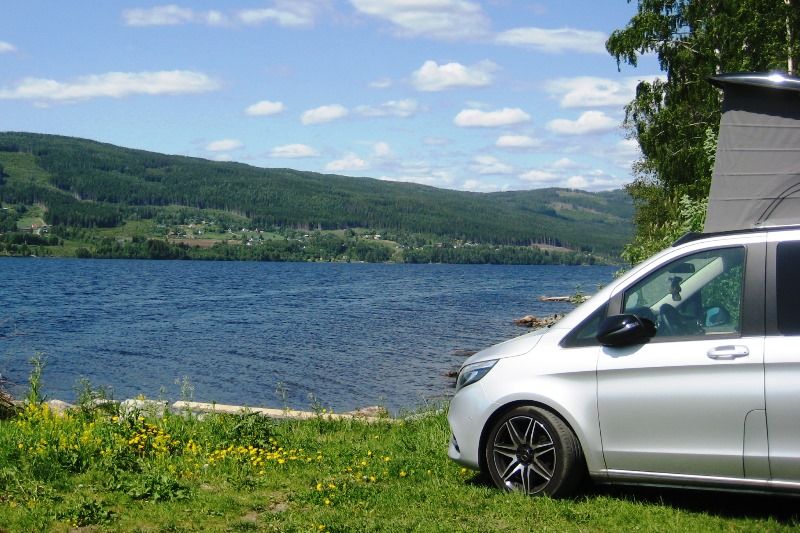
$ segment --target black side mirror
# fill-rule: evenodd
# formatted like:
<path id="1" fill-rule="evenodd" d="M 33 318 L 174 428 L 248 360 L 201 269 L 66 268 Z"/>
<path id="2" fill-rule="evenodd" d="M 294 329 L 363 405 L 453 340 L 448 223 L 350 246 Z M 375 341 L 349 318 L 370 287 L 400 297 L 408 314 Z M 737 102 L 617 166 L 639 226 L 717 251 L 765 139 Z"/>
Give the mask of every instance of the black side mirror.
<path id="1" fill-rule="evenodd" d="M 596 338 L 603 346 L 619 347 L 640 344 L 646 342 L 656 334 L 656 329 L 655 325 L 651 320 L 631 314 L 625 314 L 621 315 L 614 315 L 607 318 L 600 324 Z"/>

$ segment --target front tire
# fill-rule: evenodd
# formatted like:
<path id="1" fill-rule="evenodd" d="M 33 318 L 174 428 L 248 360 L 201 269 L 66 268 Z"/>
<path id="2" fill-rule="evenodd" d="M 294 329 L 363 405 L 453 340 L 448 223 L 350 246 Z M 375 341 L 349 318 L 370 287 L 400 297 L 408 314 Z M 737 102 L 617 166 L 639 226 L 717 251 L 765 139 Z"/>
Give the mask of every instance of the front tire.
<path id="1" fill-rule="evenodd" d="M 485 453 L 486 468 L 494 484 L 503 490 L 523 492 L 530 495 L 547 495 L 553 497 L 563 497 L 572 494 L 585 476 L 585 467 L 580 444 L 574 433 L 559 417 L 548 411 L 534 406 L 527 405 L 514 408 L 499 418 L 494 424 L 486 442 Z"/>

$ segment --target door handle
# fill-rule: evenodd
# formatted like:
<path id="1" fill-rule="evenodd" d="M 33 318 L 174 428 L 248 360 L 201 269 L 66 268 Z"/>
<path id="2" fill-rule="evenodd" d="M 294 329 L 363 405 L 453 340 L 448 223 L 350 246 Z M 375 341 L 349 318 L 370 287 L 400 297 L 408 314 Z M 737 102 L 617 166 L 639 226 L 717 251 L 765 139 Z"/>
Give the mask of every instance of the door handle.
<path id="1" fill-rule="evenodd" d="M 707 352 L 707 356 L 712 359 L 719 360 L 731 360 L 749 355 L 749 351 L 746 346 L 726 345 L 713 348 Z"/>

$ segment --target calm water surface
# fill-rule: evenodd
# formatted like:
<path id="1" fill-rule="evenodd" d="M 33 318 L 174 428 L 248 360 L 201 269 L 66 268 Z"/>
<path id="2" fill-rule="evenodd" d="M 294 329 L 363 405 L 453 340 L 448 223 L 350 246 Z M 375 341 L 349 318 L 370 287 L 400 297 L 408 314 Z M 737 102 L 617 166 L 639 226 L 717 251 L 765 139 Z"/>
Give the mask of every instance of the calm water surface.
<path id="1" fill-rule="evenodd" d="M 194 387 L 193 398 L 198 401 L 307 409 L 311 393 L 324 406 L 340 411 L 381 403 L 394 412 L 449 395 L 452 380 L 444 375 L 463 361 L 460 350 L 476 350 L 528 331 L 513 325 L 512 319 L 528 314 L 543 315 L 570 310 L 567 304 L 539 303 L 539 295 L 572 295 L 578 285 L 585 293 L 610 280 L 615 267 L 501 266 L 151 261 L 1 258 L 0 267 L 0 374 L 17 384 L 15 392 L 22 393 L 30 370 L 28 360 L 36 351 L 45 353 L 44 387 L 48 397 L 74 400 L 76 382 L 83 376 L 94 385 L 109 386 L 117 399 L 141 395 L 180 399 L 179 381 L 185 376 Z"/>

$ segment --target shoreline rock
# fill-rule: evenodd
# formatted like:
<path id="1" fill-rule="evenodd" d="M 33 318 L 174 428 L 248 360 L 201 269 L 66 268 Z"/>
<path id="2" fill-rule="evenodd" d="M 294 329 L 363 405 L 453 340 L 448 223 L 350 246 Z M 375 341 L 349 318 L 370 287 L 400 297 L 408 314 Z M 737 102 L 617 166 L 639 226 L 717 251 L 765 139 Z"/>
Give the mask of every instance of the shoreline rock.
<path id="1" fill-rule="evenodd" d="M 523 317 L 513 320 L 514 324 L 518 326 L 532 328 L 539 328 L 548 327 L 554 324 L 566 315 L 557 313 L 550 316 L 544 317 L 542 318 L 531 315 L 527 315 Z"/>

